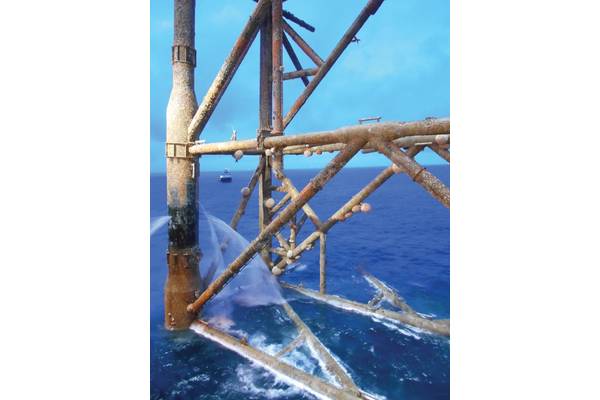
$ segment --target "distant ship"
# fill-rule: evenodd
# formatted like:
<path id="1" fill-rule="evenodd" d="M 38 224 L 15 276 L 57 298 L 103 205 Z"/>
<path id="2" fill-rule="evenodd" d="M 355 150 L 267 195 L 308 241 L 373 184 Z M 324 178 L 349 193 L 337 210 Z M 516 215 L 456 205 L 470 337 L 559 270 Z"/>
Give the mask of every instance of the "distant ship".
<path id="1" fill-rule="evenodd" d="M 232 176 L 229 170 L 225 169 L 223 173 L 219 177 L 219 181 L 227 183 L 232 182 Z"/>

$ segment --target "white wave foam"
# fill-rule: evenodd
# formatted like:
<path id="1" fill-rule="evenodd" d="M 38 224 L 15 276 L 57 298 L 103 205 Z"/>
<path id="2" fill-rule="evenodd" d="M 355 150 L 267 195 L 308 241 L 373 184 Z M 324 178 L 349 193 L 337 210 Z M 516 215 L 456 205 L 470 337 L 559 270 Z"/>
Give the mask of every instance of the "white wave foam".
<path id="1" fill-rule="evenodd" d="M 267 370 L 276 377 L 276 379 L 291 386 L 295 386 L 314 395 L 319 399 L 330 400 L 329 398 L 317 392 L 311 387 L 286 375 L 280 373 L 269 365 L 251 357 L 246 353 L 240 350 L 240 348 L 232 346 L 228 343 L 221 340 L 207 331 L 198 323 L 194 323 L 189 327 L 191 329 L 200 335 L 215 342 L 249 360 L 255 364 Z"/>
<path id="2" fill-rule="evenodd" d="M 412 327 L 408 328 L 402 328 L 397 325 L 390 323 L 384 321 L 376 318 L 372 318 L 373 321 L 376 322 L 383 324 L 386 327 L 392 330 L 400 333 L 406 336 L 412 337 L 418 340 L 422 340 L 422 337 L 418 335 L 414 332 L 412 331 Z"/>
<path id="3" fill-rule="evenodd" d="M 281 398 L 288 398 L 291 396 L 303 394 L 302 390 L 294 386 L 289 386 L 288 384 L 286 388 L 269 387 L 267 388 L 257 386 L 256 381 L 267 376 L 272 376 L 260 371 L 256 368 L 244 365 L 239 365 L 236 369 L 236 374 L 238 379 L 241 384 L 239 388 L 241 391 L 246 393 L 259 396 L 262 398 L 274 399 Z M 275 386 L 282 383 L 274 376 Z"/>

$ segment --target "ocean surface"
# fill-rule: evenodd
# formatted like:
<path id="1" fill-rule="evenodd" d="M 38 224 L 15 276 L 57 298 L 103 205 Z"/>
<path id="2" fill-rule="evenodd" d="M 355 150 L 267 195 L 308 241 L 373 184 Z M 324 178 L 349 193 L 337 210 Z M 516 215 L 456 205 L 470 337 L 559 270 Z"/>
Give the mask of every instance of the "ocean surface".
<path id="1" fill-rule="evenodd" d="M 360 266 L 396 290 L 417 312 L 439 318 L 449 318 L 449 211 L 405 175 L 401 174 L 392 177 L 366 200 L 372 207 L 371 213 L 359 213 L 333 227 L 327 236 L 327 292 L 365 303 L 376 293 L 357 270 Z M 449 339 L 437 336 L 404 326 L 374 320 L 368 317 L 341 310 L 282 288 L 281 294 L 322 342 L 341 362 L 361 389 L 386 399 L 449 399 Z M 152 175 L 151 180 L 151 266 L 151 399 L 315 399 L 313 395 L 282 382 L 265 370 L 227 349 L 190 331 L 175 333 L 163 329 L 163 306 L 162 291 L 166 276 L 167 220 L 165 175 Z M 295 328 L 279 305 L 265 301 L 254 303 L 234 300 L 224 294 L 220 306 L 218 297 L 208 312 L 213 317 L 225 312 L 227 324 L 220 326 L 237 336 L 246 336 L 250 344 L 274 355 L 297 335 Z M 210 231 L 214 239 L 228 234 L 221 225 L 228 224 L 240 201 L 240 189 L 247 184 L 252 172 L 234 172 L 232 183 L 218 183 L 218 172 L 201 172 L 200 177 L 200 198 L 203 209 L 201 233 Z M 323 221 L 380 172 L 383 168 L 355 168 L 343 170 L 309 203 Z M 296 267 L 283 275 L 281 280 L 319 290 L 318 241 L 312 250 L 305 252 Z M 326 380 L 331 380 L 304 346 L 285 357 L 285 361 Z M 238 226 L 239 234 L 251 241 L 258 233 L 257 195 L 255 191 Z M 257 276 L 261 279 L 263 266 L 257 256 L 244 274 L 233 279 L 229 289 L 241 288 Z M 300 190 L 319 170 L 290 170 L 286 173 Z M 429 170 L 449 186 L 449 166 L 429 166 Z M 201 238 L 205 261 L 216 256 L 215 241 Z M 298 244 L 315 228 L 308 219 L 299 235 Z M 249 289 L 246 294 L 264 295 Z"/>

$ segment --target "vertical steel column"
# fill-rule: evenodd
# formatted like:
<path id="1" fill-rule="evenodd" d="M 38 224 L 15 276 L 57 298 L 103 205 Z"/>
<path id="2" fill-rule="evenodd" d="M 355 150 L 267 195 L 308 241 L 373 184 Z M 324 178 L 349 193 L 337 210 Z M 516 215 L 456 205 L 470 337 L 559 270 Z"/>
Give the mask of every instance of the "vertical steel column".
<path id="1" fill-rule="evenodd" d="M 326 233 L 320 233 L 320 261 L 319 259 L 320 267 L 320 293 L 325 295 L 326 291 Z"/>
<path id="2" fill-rule="evenodd" d="M 166 162 L 167 180 L 167 202 L 170 219 L 168 232 L 169 240 L 167 256 L 168 274 L 164 291 L 165 315 L 165 327 L 170 330 L 187 329 L 196 315 L 187 311 L 185 307 L 199 296 L 200 284 L 199 264 L 201 253 L 198 244 L 198 218 L 197 179 L 199 163 L 185 151 L 181 152 L 181 147 L 169 144 L 187 142 L 187 128 L 195 113 L 197 105 L 194 89 L 194 70 L 196 62 L 196 53 L 194 48 L 195 24 L 195 0 L 174 0 L 174 40 L 172 51 L 173 84 L 167 108 L 166 123 L 167 158 Z M 168 150 L 172 145 L 173 151 Z"/>
<path id="3" fill-rule="evenodd" d="M 271 134 L 272 120 L 272 32 L 271 13 L 269 11 L 263 21 L 260 33 L 260 77 L 259 100 L 260 104 L 259 117 L 258 143 L 262 145 L 263 140 Z M 259 230 L 262 231 L 271 221 L 271 215 L 269 210 L 265 205 L 265 201 L 272 196 L 271 185 L 272 187 L 271 170 L 271 158 L 264 154 L 259 157 L 264 160 L 263 166 L 259 180 L 259 192 L 258 196 L 259 210 Z M 260 252 L 262 258 L 271 269 L 271 254 L 268 249 L 272 247 L 272 239 L 268 238 L 265 246 Z"/>
<path id="4" fill-rule="evenodd" d="M 273 135 L 279 135 L 283 134 L 283 74 L 282 51 L 282 40 L 283 34 L 282 23 L 283 19 L 282 12 L 282 0 L 272 0 L 272 57 L 273 61 L 272 66 L 273 70 L 272 74 L 273 78 Z"/>
<path id="5" fill-rule="evenodd" d="M 283 61 L 282 50 L 283 29 L 282 0 L 272 0 L 272 79 L 273 101 L 273 128 L 272 135 L 283 135 Z M 273 164 L 277 170 L 283 171 L 283 155 L 281 151 L 276 151 L 274 155 Z"/>

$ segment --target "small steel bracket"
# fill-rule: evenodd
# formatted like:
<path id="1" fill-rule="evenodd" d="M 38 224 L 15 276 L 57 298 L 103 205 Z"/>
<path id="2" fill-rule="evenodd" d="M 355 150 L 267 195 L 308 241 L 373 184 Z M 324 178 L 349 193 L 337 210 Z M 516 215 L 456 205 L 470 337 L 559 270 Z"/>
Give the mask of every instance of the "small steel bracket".
<path id="1" fill-rule="evenodd" d="M 165 154 L 167 158 L 186 159 L 194 159 L 194 155 L 190 154 L 189 148 L 194 143 L 183 143 L 171 142 L 170 144 L 168 141 L 165 145 Z"/>
<path id="2" fill-rule="evenodd" d="M 371 117 L 359 118 L 358 121 L 361 126 L 364 122 L 377 121 L 375 122 L 380 122 L 382 118 L 381 116 L 374 116 L 376 117 Z"/>
<path id="3" fill-rule="evenodd" d="M 191 47 L 183 45 L 173 45 L 172 48 L 172 63 L 179 62 L 190 64 L 194 67 L 196 66 L 196 50 Z"/>

